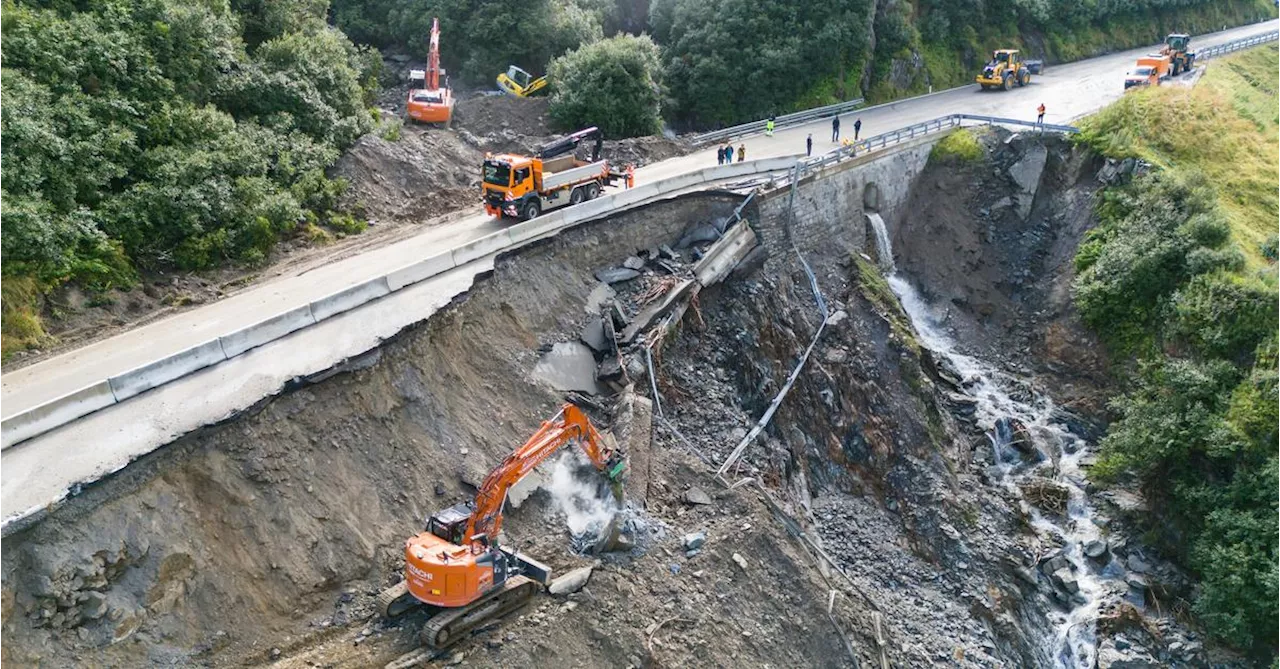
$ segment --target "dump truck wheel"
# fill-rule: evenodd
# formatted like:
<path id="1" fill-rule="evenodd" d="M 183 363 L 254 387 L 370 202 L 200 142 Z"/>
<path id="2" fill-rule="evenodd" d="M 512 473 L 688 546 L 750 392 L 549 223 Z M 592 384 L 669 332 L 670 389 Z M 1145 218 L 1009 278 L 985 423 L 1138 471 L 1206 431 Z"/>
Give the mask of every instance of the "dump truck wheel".
<path id="1" fill-rule="evenodd" d="M 540 203 L 536 200 L 530 200 L 524 207 L 522 211 L 523 216 L 523 220 L 531 220 L 540 215 L 541 211 Z"/>
<path id="2" fill-rule="evenodd" d="M 573 190 L 570 197 L 570 205 L 576 205 L 582 203 L 586 198 L 583 188 L 580 187 Z"/>
<path id="3" fill-rule="evenodd" d="M 585 195 L 588 200 L 594 199 L 600 194 L 600 188 L 599 184 L 594 182 L 585 186 Z"/>

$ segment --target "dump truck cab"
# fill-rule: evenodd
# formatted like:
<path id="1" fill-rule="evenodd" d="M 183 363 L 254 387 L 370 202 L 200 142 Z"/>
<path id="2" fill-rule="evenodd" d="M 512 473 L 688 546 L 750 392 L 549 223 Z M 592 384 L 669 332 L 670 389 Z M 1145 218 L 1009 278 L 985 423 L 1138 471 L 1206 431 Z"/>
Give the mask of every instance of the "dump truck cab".
<path id="1" fill-rule="evenodd" d="M 534 159 L 516 154 L 494 154 L 486 157 L 483 163 L 483 201 L 486 209 L 493 215 L 519 216 L 521 212 L 520 206 L 536 188 L 534 181 Z"/>

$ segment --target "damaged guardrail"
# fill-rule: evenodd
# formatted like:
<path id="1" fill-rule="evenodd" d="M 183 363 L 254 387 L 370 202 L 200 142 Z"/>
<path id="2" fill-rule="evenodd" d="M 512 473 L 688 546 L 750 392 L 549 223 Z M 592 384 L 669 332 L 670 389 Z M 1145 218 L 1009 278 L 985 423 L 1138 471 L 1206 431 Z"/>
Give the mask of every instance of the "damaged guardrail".
<path id="1" fill-rule="evenodd" d="M 1221 56 L 1225 54 L 1280 40 L 1280 32 L 1273 32 L 1267 34 L 1249 37 L 1202 49 L 1196 50 L 1196 60 L 1205 60 Z"/>

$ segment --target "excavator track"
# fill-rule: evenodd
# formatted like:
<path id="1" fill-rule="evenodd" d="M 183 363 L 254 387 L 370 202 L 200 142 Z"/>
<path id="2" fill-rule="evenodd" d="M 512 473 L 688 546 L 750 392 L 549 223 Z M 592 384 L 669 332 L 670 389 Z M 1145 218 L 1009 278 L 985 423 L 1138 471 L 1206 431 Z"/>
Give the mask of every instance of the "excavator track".
<path id="1" fill-rule="evenodd" d="M 515 576 L 507 580 L 501 588 L 497 588 L 479 600 L 465 607 L 442 610 L 426 622 L 420 634 L 421 643 L 433 648 L 444 648 L 464 638 L 469 631 L 491 620 L 502 617 L 528 603 L 539 590 L 540 584 L 524 576 Z"/>
<path id="2" fill-rule="evenodd" d="M 408 592 L 407 581 L 403 581 L 381 592 L 375 600 L 375 609 L 378 614 L 386 618 L 395 618 L 421 605 L 421 603 Z"/>

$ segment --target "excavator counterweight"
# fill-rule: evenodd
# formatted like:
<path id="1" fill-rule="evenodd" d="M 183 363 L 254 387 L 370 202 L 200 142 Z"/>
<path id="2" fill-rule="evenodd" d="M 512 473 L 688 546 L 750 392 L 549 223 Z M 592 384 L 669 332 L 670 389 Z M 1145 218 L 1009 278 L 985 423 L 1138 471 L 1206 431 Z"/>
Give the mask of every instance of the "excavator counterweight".
<path id="1" fill-rule="evenodd" d="M 567 443 L 577 443 L 597 470 L 613 481 L 619 481 L 627 468 L 623 452 L 609 445 L 580 408 L 567 403 L 557 415 L 544 423 L 528 441 L 513 452 L 485 478 L 472 502 L 453 505 L 431 516 L 424 531 L 405 542 L 405 579 L 379 596 L 379 606 L 384 615 L 391 617 L 423 603 L 438 610 L 421 633 L 424 644 L 440 648 L 461 638 L 467 630 L 510 611 L 528 601 L 549 578 L 549 569 L 529 557 L 501 548 L 498 541 L 506 498 L 510 488 Z"/>

